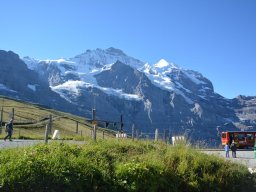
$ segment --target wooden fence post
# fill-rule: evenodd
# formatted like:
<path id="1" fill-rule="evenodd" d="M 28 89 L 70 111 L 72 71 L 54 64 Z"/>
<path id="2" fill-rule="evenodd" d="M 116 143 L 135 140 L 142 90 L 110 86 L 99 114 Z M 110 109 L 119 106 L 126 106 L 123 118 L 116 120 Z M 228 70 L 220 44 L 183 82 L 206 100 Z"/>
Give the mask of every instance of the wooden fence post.
<path id="1" fill-rule="evenodd" d="M 76 121 L 76 134 L 78 134 L 78 121 Z"/>
<path id="2" fill-rule="evenodd" d="M 2 129 L 3 115 L 3 106 L 1 109 L 0 122 L 0 134 L 3 132 Z"/>
<path id="3" fill-rule="evenodd" d="M 158 129 L 156 129 L 155 132 L 155 141 L 158 141 Z"/>
<path id="4" fill-rule="evenodd" d="M 14 121 L 14 108 L 12 108 L 12 117 L 11 117 Z"/>
<path id="5" fill-rule="evenodd" d="M 96 141 L 96 125 L 93 125 L 93 140 Z"/>
<path id="6" fill-rule="evenodd" d="M 45 144 L 49 143 L 48 142 L 48 130 L 49 124 L 46 124 L 45 135 Z"/>
<path id="7" fill-rule="evenodd" d="M 49 128 L 48 126 L 48 132 L 52 134 L 52 114 L 50 114 L 49 117 L 49 126 L 48 124 Z"/>

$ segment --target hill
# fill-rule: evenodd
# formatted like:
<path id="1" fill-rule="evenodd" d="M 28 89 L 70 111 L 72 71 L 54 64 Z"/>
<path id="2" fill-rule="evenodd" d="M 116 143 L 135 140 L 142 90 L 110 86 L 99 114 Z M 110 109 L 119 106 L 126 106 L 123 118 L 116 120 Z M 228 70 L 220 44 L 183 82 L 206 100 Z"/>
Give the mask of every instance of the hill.
<path id="1" fill-rule="evenodd" d="M 73 115 L 66 113 L 54 110 L 41 105 L 27 102 L 6 97 L 0 96 L 0 108 L 2 116 L 2 127 L 0 137 L 1 138 L 5 137 L 4 128 L 5 123 L 9 121 L 14 112 L 14 131 L 13 138 L 22 138 L 39 139 L 43 139 L 45 135 L 45 129 L 50 120 L 50 116 L 52 116 L 52 129 L 51 134 L 55 130 L 59 130 L 62 139 L 77 139 L 82 140 L 86 137 L 91 137 L 92 130 L 92 126 L 89 120 L 82 117 Z M 109 130 L 101 128 L 97 130 L 99 137 L 102 137 L 104 131 L 104 137 L 114 137 L 114 131 Z"/>

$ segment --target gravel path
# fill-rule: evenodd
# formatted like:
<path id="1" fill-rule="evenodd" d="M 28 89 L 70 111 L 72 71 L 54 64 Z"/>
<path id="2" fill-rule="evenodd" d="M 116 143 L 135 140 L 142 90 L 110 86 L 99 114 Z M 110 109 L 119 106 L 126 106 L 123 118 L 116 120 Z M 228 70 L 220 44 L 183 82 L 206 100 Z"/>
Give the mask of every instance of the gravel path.
<path id="1" fill-rule="evenodd" d="M 36 144 L 38 143 L 42 143 L 45 141 L 41 140 L 24 140 L 14 139 L 13 141 L 5 140 L 7 141 L 1 140 L 0 141 L 0 149 L 7 148 L 23 147 Z"/>
<path id="2" fill-rule="evenodd" d="M 247 167 L 252 169 L 256 169 L 256 159 L 254 157 L 254 152 L 253 150 L 247 151 L 244 150 L 240 151 L 238 150 L 236 154 L 237 154 L 237 158 L 232 158 L 232 154 L 230 151 L 230 158 L 226 158 L 224 150 L 222 151 L 202 151 L 208 154 L 216 155 L 221 157 L 224 158 L 229 161 L 230 161 L 243 164 L 247 166 Z"/>
<path id="3" fill-rule="evenodd" d="M 7 141 L 1 140 L 0 141 L 0 149 L 9 148 L 24 147 L 37 144 L 40 143 L 44 143 L 44 140 L 26 140 L 14 139 L 13 141 L 5 140 Z M 78 141 L 66 140 L 68 141 L 64 141 L 66 143 L 85 144 L 84 143 L 86 142 L 82 141 Z M 54 142 L 63 142 L 63 141 L 61 140 L 54 140 Z M 53 140 L 48 140 L 48 142 L 53 142 Z"/>

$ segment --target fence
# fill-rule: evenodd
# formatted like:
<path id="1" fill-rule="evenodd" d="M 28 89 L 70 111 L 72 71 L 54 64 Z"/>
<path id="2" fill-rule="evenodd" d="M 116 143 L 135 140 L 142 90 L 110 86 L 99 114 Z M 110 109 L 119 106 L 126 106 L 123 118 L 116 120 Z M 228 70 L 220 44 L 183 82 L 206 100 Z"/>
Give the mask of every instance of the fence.
<path id="1" fill-rule="evenodd" d="M 86 137 L 90 137 L 94 140 L 101 139 L 105 139 L 109 137 L 120 139 L 130 138 L 133 140 L 151 140 L 158 141 L 160 140 L 167 143 L 174 143 L 171 137 L 174 135 L 169 132 L 171 131 L 163 130 L 161 133 L 158 128 L 153 132 L 142 132 L 133 125 L 131 133 L 125 133 L 122 129 L 123 124 L 122 121 L 122 115 L 121 117 L 121 121 L 116 123 L 121 126 L 115 131 L 111 130 L 106 127 L 105 129 L 99 128 L 98 130 L 98 123 L 95 119 L 95 111 L 93 117 L 94 121 L 91 121 L 91 123 L 85 121 L 82 117 L 79 121 L 75 118 L 69 117 L 59 112 L 53 113 L 49 113 L 44 110 L 43 112 L 41 111 L 36 112 L 30 107 L 21 107 L 5 106 L 0 108 L 0 135 L 3 134 L 3 127 L 5 123 L 9 121 L 10 118 L 14 118 L 14 138 L 27 139 L 32 138 L 41 139 L 45 139 L 46 144 L 49 136 L 53 136 L 54 130 L 58 130 L 59 135 L 61 139 L 83 139 Z M 24 111 L 25 109 L 30 109 Z"/>

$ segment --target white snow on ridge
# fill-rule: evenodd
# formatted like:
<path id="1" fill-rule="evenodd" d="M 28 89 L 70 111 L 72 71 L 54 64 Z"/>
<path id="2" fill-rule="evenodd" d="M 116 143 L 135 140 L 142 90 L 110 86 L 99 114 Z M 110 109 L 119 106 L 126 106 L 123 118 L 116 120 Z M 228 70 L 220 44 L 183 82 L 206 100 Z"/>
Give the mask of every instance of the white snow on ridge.
<path id="1" fill-rule="evenodd" d="M 143 68 L 140 69 L 140 71 L 144 72 L 154 85 L 161 88 L 161 89 L 169 91 L 173 91 L 178 94 L 182 96 L 186 101 L 187 103 L 192 104 L 194 103 L 191 99 L 186 96 L 183 91 L 185 90 L 187 93 L 191 93 L 191 91 L 185 88 L 178 82 L 174 83 L 172 79 L 168 76 L 172 71 L 173 70 L 179 70 L 186 71 L 172 63 L 168 63 L 166 60 L 162 59 L 159 62 L 154 65 L 145 64 Z M 194 76 L 187 73 L 185 74 L 194 82 L 199 83 L 199 80 L 194 77 Z"/>
<path id="2" fill-rule="evenodd" d="M 42 60 L 39 61 L 43 61 L 47 63 L 53 63 L 64 64 L 62 63 L 70 64 L 74 64 L 76 63 L 67 59 L 61 58 L 62 59 L 52 60 L 50 59 Z"/>
<path id="3" fill-rule="evenodd" d="M 80 92 L 79 88 L 84 87 L 89 87 L 94 86 L 89 83 L 86 83 L 82 81 L 72 81 L 70 80 L 62 84 L 55 86 L 51 86 L 51 88 L 53 91 L 66 90 L 67 90 L 77 96 L 81 93 Z"/>
<path id="4" fill-rule="evenodd" d="M 162 59 L 161 60 L 153 66 L 157 67 L 155 68 L 161 68 L 169 66 L 169 64 L 166 60 Z"/>
<path id="5" fill-rule="evenodd" d="M 36 90 L 36 85 L 28 84 L 27 87 L 35 92 Z"/>
<path id="6" fill-rule="evenodd" d="M 66 90 L 70 94 L 74 96 L 78 96 L 80 95 L 80 91 L 83 87 L 87 88 L 89 87 L 93 87 L 97 88 L 101 90 L 107 94 L 116 96 L 120 98 L 124 98 L 128 100 L 138 100 L 136 101 L 142 100 L 142 98 L 135 94 L 129 94 L 125 93 L 120 89 L 106 88 L 95 85 L 81 81 L 72 81 L 70 80 L 60 85 L 54 86 L 51 87 L 52 90 L 60 94 L 62 97 L 70 102 L 72 101 L 68 98 L 67 99 L 66 95 L 62 92 Z"/>
<path id="7" fill-rule="evenodd" d="M 184 71 L 184 74 L 192 81 L 196 84 L 206 84 L 206 83 L 198 79 L 192 74 L 186 71 Z"/>
<path id="8" fill-rule="evenodd" d="M 100 65 L 104 65 L 114 63 L 117 61 L 120 61 L 125 64 L 129 65 L 134 68 L 142 67 L 144 63 L 145 62 L 139 61 L 139 60 L 132 57 L 128 56 L 121 51 L 121 50 L 113 48 L 109 48 L 105 50 L 101 49 L 92 50 L 88 50 L 84 53 L 77 56 L 71 59 L 77 63 L 82 63 L 91 66 L 96 64 Z"/>
<path id="9" fill-rule="evenodd" d="M 25 62 L 26 66 L 27 64 L 28 69 L 35 70 L 36 70 L 37 66 L 38 66 L 39 60 L 34 59 L 29 57 L 25 57 L 21 59 Z"/>
<path id="10" fill-rule="evenodd" d="M 172 81 L 172 80 L 168 75 L 172 70 L 173 68 L 177 68 L 177 66 L 170 64 L 166 61 L 163 59 L 162 58 L 159 62 L 152 66 L 148 64 L 145 64 L 144 67 L 139 70 L 143 72 L 144 72 L 151 81 L 152 83 L 161 88 L 165 90 L 172 91 L 176 90 L 175 89 L 175 85 Z"/>
<path id="11" fill-rule="evenodd" d="M 70 97 L 71 94 L 73 96 L 71 97 L 76 97 L 80 95 L 80 89 L 83 87 L 89 87 L 94 86 L 88 83 L 86 83 L 82 81 L 72 81 L 70 80 L 60 85 L 50 87 L 53 91 L 57 93 L 63 98 L 69 102 L 72 103 L 72 101 Z M 65 92 L 67 91 L 68 93 Z"/>
<path id="12" fill-rule="evenodd" d="M 160 60 L 155 64 L 153 66 L 157 71 L 162 73 L 162 72 L 166 73 L 167 72 L 169 73 L 170 72 L 174 69 L 182 69 L 173 63 L 170 63 L 167 61 L 163 59 L 162 59 Z"/>
<path id="13" fill-rule="evenodd" d="M 138 101 L 143 100 L 141 97 L 135 94 L 129 94 L 125 93 L 120 89 L 107 88 L 101 87 L 96 87 L 98 88 L 105 92 L 106 93 L 110 95 L 114 95 L 119 97 L 120 98 L 124 98 L 128 100 L 136 100 Z"/>
<path id="14" fill-rule="evenodd" d="M 0 89 L 3 90 L 11 92 L 17 92 L 13 90 L 8 88 L 3 84 L 0 84 Z"/>

